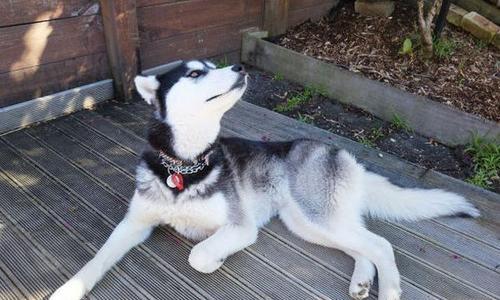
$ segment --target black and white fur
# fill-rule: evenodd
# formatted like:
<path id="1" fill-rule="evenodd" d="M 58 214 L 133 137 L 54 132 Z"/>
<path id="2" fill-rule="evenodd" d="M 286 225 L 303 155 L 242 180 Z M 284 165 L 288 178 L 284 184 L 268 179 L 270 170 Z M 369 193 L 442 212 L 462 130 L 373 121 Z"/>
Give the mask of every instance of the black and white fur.
<path id="1" fill-rule="evenodd" d="M 271 143 L 219 137 L 221 117 L 240 99 L 246 89 L 248 77 L 240 65 L 218 69 L 208 61 L 189 61 L 160 76 L 138 76 L 135 80 L 137 89 L 146 102 L 157 107 L 148 132 L 149 144 L 137 169 L 137 187 L 127 214 L 94 258 L 52 295 L 51 300 L 75 300 L 83 297 L 124 254 L 147 238 L 155 226 L 167 224 L 190 239 L 201 240 L 191 251 L 188 261 L 193 268 L 204 273 L 211 273 L 218 269 L 227 257 L 255 242 L 260 228 L 277 215 L 291 231 L 309 242 L 342 250 L 356 260 L 349 290 L 351 297 L 361 300 L 367 296 L 376 271 L 379 279 L 379 299 L 391 300 L 400 298 L 400 278 L 390 243 L 382 237 L 367 230 L 362 219 L 366 215 L 383 219 L 415 220 L 446 215 L 464 214 L 476 217 L 480 213 L 460 195 L 440 190 L 406 189 L 393 185 L 385 178 L 365 170 L 352 155 L 343 150 L 338 151 L 323 143 L 310 140 L 299 140 Z M 182 191 L 170 188 L 164 182 L 169 173 L 161 164 L 157 154 L 159 150 L 179 159 L 190 161 L 211 152 L 208 166 L 199 173 L 184 176 L 186 188 Z"/>

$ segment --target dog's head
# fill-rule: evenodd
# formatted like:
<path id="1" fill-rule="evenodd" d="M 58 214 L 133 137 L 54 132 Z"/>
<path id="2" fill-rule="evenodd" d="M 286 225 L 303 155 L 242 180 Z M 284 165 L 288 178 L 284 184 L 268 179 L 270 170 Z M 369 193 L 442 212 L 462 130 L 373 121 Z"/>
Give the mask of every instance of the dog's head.
<path id="1" fill-rule="evenodd" d="M 157 117 L 169 122 L 184 121 L 194 118 L 198 120 L 208 119 L 213 120 L 220 120 L 223 114 L 227 111 L 241 98 L 247 87 L 247 75 L 242 65 L 235 65 L 222 68 L 218 68 L 212 63 L 208 61 L 193 60 L 181 64 L 163 75 L 155 76 L 136 76 L 135 81 L 137 90 L 146 102 L 156 107 Z"/>

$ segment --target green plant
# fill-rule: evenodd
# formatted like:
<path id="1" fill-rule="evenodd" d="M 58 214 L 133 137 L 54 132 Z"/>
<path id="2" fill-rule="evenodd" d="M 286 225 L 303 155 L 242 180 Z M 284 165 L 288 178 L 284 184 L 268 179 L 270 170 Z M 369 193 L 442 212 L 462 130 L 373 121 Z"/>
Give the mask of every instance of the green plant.
<path id="1" fill-rule="evenodd" d="M 475 42 L 476 46 L 480 49 L 483 49 L 487 47 L 488 45 L 488 43 L 483 41 L 483 40 L 478 39 L 474 40 L 477 42 Z"/>
<path id="2" fill-rule="evenodd" d="M 321 86 L 306 86 L 308 87 L 304 88 L 314 95 L 320 95 L 324 97 L 328 97 L 328 96 L 327 92 L 325 88 Z"/>
<path id="3" fill-rule="evenodd" d="M 499 174 L 500 170 L 500 145 L 495 143 L 489 142 L 479 136 L 475 136 L 464 151 L 472 156 L 474 173 L 467 181 L 475 185 L 485 188 L 487 188 L 491 186 L 495 180 L 500 180 Z"/>
<path id="4" fill-rule="evenodd" d="M 305 97 L 301 94 L 299 94 L 291 97 L 285 102 L 277 105 L 275 108 L 275 111 L 282 113 L 291 111 L 306 103 L 311 99 L 307 97 Z"/>
<path id="5" fill-rule="evenodd" d="M 314 119 L 315 118 L 311 116 L 312 115 L 298 113 L 297 118 L 299 121 L 308 124 L 313 124 Z"/>
<path id="6" fill-rule="evenodd" d="M 407 122 L 407 121 L 397 114 L 393 114 L 393 119 L 392 117 L 391 123 L 395 129 L 402 130 L 403 130 L 408 133 L 413 131 L 411 127 Z"/>
<path id="7" fill-rule="evenodd" d="M 374 128 L 370 131 L 370 135 L 369 136 L 374 142 L 385 136 L 384 132 L 383 131 L 382 127 L 377 127 L 379 128 Z"/>
<path id="8" fill-rule="evenodd" d="M 434 41 L 434 46 L 433 44 L 434 49 L 434 53 L 437 57 L 441 59 L 445 58 L 449 58 L 454 52 L 457 47 L 457 43 L 452 40 L 441 38 L 443 39 L 438 39 Z"/>
<path id="9" fill-rule="evenodd" d="M 286 102 L 277 105 L 274 110 L 281 113 L 288 112 L 292 111 L 302 105 L 305 104 L 311 100 L 313 96 L 320 95 L 324 95 L 324 92 L 320 89 L 313 87 L 309 86 L 304 88 L 301 92 L 297 93 L 289 98 Z"/>
<path id="10" fill-rule="evenodd" d="M 413 43 L 411 39 L 410 38 L 406 38 L 403 43 L 401 50 L 400 49 L 399 54 L 404 55 L 409 55 L 413 54 Z"/>
<path id="11" fill-rule="evenodd" d="M 280 81 L 281 81 L 285 78 L 284 77 L 281 73 L 277 72 L 273 77 L 273 80 Z"/>
<path id="12" fill-rule="evenodd" d="M 221 68 L 228 67 L 230 64 L 227 58 L 227 56 L 224 56 L 223 58 L 216 61 L 216 66 L 217 68 Z"/>
<path id="13" fill-rule="evenodd" d="M 375 146 L 374 142 L 369 139 L 369 138 L 365 136 L 361 136 L 357 138 L 359 143 L 360 143 L 367 147 L 373 148 Z"/>
<path id="14" fill-rule="evenodd" d="M 372 128 L 368 134 L 364 135 L 359 135 L 357 139 L 360 143 L 368 147 L 373 147 L 375 146 L 377 141 L 386 135 L 383 131 L 382 127 L 378 127 L 376 128 Z"/>

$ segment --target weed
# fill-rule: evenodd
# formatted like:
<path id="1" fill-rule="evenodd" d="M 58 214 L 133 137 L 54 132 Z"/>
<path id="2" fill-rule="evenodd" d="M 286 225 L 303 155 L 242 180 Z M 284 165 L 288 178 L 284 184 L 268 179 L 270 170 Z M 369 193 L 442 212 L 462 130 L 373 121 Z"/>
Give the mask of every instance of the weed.
<path id="1" fill-rule="evenodd" d="M 299 121 L 308 124 L 313 124 L 314 119 L 315 118 L 311 116 L 312 115 L 298 113 L 297 118 Z"/>
<path id="2" fill-rule="evenodd" d="M 372 148 L 375 146 L 374 142 L 369 139 L 369 138 L 364 136 L 360 136 L 359 138 L 358 136 L 358 142 L 364 145 L 365 146 Z"/>
<path id="3" fill-rule="evenodd" d="M 403 43 L 401 50 L 400 49 L 399 54 L 404 55 L 409 55 L 413 54 L 413 43 L 411 39 L 410 38 L 406 38 Z"/>
<path id="4" fill-rule="evenodd" d="M 477 39 L 476 38 L 475 43 L 477 47 L 477 48 L 482 49 L 486 48 L 488 45 L 488 43 L 483 41 L 484 40 Z"/>
<path id="5" fill-rule="evenodd" d="M 280 73 L 278 72 L 273 76 L 273 80 L 278 81 L 280 81 L 284 80 L 284 76 Z"/>
<path id="6" fill-rule="evenodd" d="M 403 130 L 408 133 L 412 132 L 413 131 L 409 124 L 408 124 L 406 120 L 405 120 L 400 116 L 398 114 L 394 114 L 392 119 L 391 122 L 394 128 L 399 130 Z"/>
<path id="7" fill-rule="evenodd" d="M 282 113 L 287 112 L 289 112 L 297 108 L 302 105 L 307 103 L 310 99 L 310 97 L 306 97 L 302 94 L 298 94 L 291 97 L 284 103 L 279 104 L 275 107 L 275 111 Z"/>
<path id="8" fill-rule="evenodd" d="M 377 141 L 386 135 L 383 131 L 382 127 L 378 127 L 376 128 L 372 128 L 368 134 L 366 135 L 361 135 L 357 138 L 358 142 L 368 147 L 373 147 L 375 146 Z"/>
<path id="9" fill-rule="evenodd" d="M 489 142 L 479 136 L 475 136 L 469 145 L 465 150 L 465 152 L 471 154 L 474 164 L 474 174 L 466 180 L 473 184 L 485 188 L 492 186 L 494 180 L 500 180 L 499 176 L 500 168 L 500 145 L 495 143 Z"/>
<path id="10" fill-rule="evenodd" d="M 457 47 L 457 45 L 455 41 L 447 39 L 442 38 L 434 41 L 433 44 L 434 52 L 437 57 L 441 59 L 448 58 L 452 55 Z"/>
<path id="11" fill-rule="evenodd" d="M 225 56 L 221 59 L 216 61 L 216 66 L 219 70 L 219 68 L 224 68 L 229 66 L 230 64 L 227 58 L 227 56 Z"/>
<path id="12" fill-rule="evenodd" d="M 379 128 L 373 128 L 370 133 L 370 137 L 374 142 L 385 136 L 384 131 L 383 133 L 382 127 L 377 127 Z"/>
<path id="13" fill-rule="evenodd" d="M 325 95 L 325 92 L 318 88 L 308 86 L 303 89 L 302 92 L 296 94 L 292 96 L 285 102 L 278 105 L 273 109 L 278 112 L 283 113 L 292 111 L 300 106 L 305 104 L 311 100 L 313 96 L 320 95 Z"/>

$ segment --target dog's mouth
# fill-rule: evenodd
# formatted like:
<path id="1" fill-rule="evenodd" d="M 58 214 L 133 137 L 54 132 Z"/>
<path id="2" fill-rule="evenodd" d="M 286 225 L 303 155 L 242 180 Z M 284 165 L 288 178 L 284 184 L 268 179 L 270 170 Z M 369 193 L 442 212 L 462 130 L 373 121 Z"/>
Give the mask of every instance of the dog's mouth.
<path id="1" fill-rule="evenodd" d="M 216 95 L 207 99 L 206 102 L 211 101 L 222 96 L 227 94 L 233 91 L 234 90 L 243 88 L 247 83 L 248 74 L 244 73 L 246 74 L 242 74 L 238 79 L 231 87 L 227 92 Z"/>

